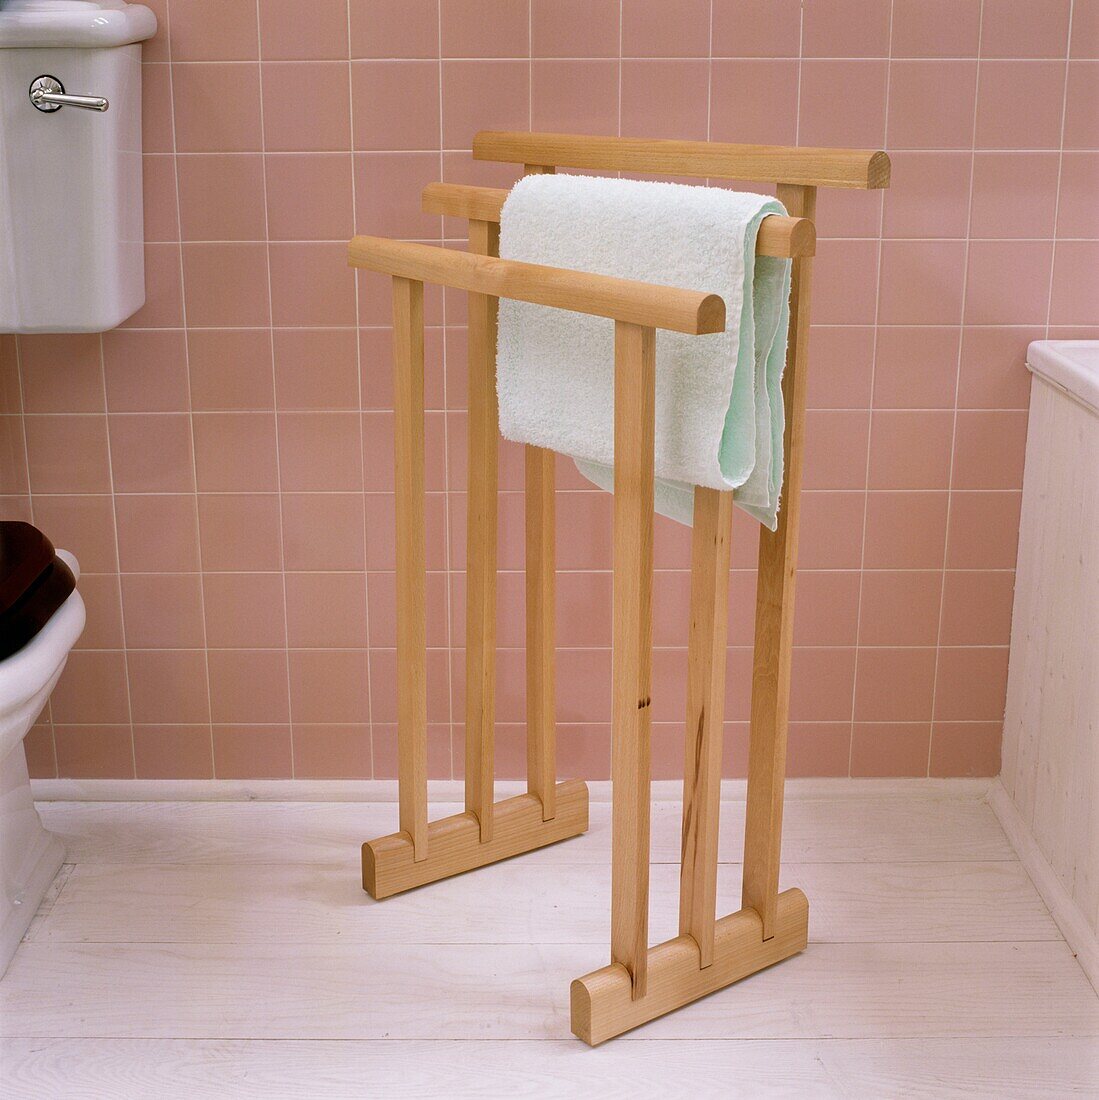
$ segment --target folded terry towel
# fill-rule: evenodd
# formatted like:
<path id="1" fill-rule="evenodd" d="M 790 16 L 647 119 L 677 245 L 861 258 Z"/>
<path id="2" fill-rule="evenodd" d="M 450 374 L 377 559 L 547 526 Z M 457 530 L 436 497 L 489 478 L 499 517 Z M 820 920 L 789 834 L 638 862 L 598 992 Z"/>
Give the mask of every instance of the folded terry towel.
<path id="1" fill-rule="evenodd" d="M 526 176 L 516 184 L 502 208 L 500 250 L 502 257 L 720 294 L 727 304 L 726 332 L 701 336 L 658 331 L 656 345 L 655 510 L 689 525 L 693 518 L 693 485 L 733 491 L 737 504 L 774 530 L 782 481 L 783 406 L 780 386 L 789 320 L 790 261 L 755 255 L 756 235 L 763 216 L 786 213 L 780 202 L 766 196 L 706 187 L 558 174 Z M 584 475 L 605 489 L 613 490 L 613 321 L 504 299 L 500 304 L 497 372 L 501 432 L 505 437 L 572 455 Z"/>

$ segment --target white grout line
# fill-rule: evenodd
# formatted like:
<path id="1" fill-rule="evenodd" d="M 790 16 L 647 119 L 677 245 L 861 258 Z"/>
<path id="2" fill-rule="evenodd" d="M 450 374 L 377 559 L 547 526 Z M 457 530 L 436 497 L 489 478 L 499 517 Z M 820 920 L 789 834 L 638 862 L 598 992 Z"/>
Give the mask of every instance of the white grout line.
<path id="1" fill-rule="evenodd" d="M 967 300 L 970 246 L 969 235 L 973 214 L 973 199 L 977 144 L 976 138 L 980 89 L 985 0 L 980 0 L 980 4 L 973 119 L 971 132 L 973 151 L 971 162 L 965 243 L 963 257 L 960 322 L 963 329 L 956 362 L 954 393 L 954 412 L 951 441 L 944 543 L 941 567 L 943 582 L 940 594 L 938 628 L 936 638 L 936 658 L 932 682 L 931 720 L 935 721 L 939 684 L 939 654 L 942 648 L 942 632 L 945 615 L 946 576 L 950 542 L 950 526 L 955 488 L 953 484 L 957 438 L 958 412 L 958 399 L 964 341 L 964 325 Z M 932 726 L 932 737 L 929 743 L 927 767 L 930 775 L 934 739 Z"/>
<path id="2" fill-rule="evenodd" d="M 875 285 L 875 308 L 871 347 L 869 407 L 867 425 L 867 440 L 864 467 L 864 496 L 858 590 L 855 615 L 855 646 L 854 667 L 851 691 L 851 711 L 852 733 L 849 744 L 848 776 L 853 768 L 854 743 L 853 728 L 856 714 L 863 599 L 866 573 L 866 540 L 870 499 L 870 476 L 874 421 L 877 408 L 875 404 L 876 362 L 879 332 L 883 250 L 885 235 L 885 199 L 883 193 L 880 212 Z M 885 75 L 885 100 L 883 114 L 883 147 L 888 148 L 889 108 L 891 85 L 891 62 L 887 59 Z M 895 4 L 891 0 L 888 31 L 889 51 L 891 56 L 894 12 Z"/>
<path id="3" fill-rule="evenodd" d="M 1072 31 L 1075 12 L 1075 0 L 1070 0 L 1068 28 L 1066 36 L 1065 55 L 1065 71 L 1061 118 L 1056 189 L 1053 216 L 1053 240 L 1050 259 L 1049 286 L 1045 328 L 1045 338 L 1049 339 L 1052 313 L 1054 278 L 1056 270 L 1056 255 L 1058 240 L 1058 227 L 1064 159 L 1065 131 L 1066 126 L 1071 55 Z M 1073 238 L 1059 238 L 1067 241 Z"/>
<path id="4" fill-rule="evenodd" d="M 266 134 L 263 89 L 263 65 L 259 65 L 259 116 L 263 163 L 263 196 L 265 231 L 267 238 L 265 245 L 267 261 L 268 305 L 269 314 L 267 327 L 270 349 L 274 428 L 276 489 L 279 515 L 279 556 L 281 565 L 285 654 L 288 729 L 290 742 L 290 759 L 291 779 L 296 775 L 296 762 L 294 748 L 294 726 L 290 658 L 284 527 L 285 523 L 283 502 L 279 417 L 279 405 L 275 353 L 273 297 L 270 258 L 269 207 L 266 168 Z M 262 40 L 260 0 L 255 0 L 257 27 L 257 49 L 262 57 Z M 360 466 L 362 453 L 361 424 L 360 417 Z"/>

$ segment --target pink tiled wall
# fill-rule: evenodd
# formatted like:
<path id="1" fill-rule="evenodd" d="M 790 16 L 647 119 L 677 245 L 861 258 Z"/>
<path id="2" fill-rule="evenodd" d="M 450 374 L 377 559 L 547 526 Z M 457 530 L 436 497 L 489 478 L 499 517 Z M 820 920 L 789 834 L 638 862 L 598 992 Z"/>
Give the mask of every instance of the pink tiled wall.
<path id="1" fill-rule="evenodd" d="M 887 147 L 894 159 L 890 192 L 821 195 L 790 756 L 792 775 L 989 775 L 998 768 L 1028 390 L 1022 352 L 1034 337 L 1099 336 L 1099 0 L 440 0 L 221 0 L 158 0 L 161 32 L 144 53 L 147 306 L 119 330 L 100 336 L 0 338 L 0 453 L 3 515 L 29 518 L 80 557 L 90 624 L 27 747 L 35 775 L 114 777 L 390 777 L 395 769 L 393 510 L 389 303 L 385 281 L 348 272 L 343 245 L 354 230 L 434 241 L 460 236 L 461 226 L 419 213 L 418 189 L 435 178 L 507 185 L 515 171 L 472 163 L 468 149 L 477 128 L 549 129 L 738 141 Z M 435 293 L 428 299 L 429 759 L 435 776 L 461 770 L 464 434 L 463 300 Z M 602 778 L 609 769 L 610 502 L 561 466 L 558 707 L 563 772 Z M 654 709 L 655 775 L 679 775 L 688 589 L 686 530 L 658 521 Z M 503 449 L 499 772 L 522 771 L 522 476 L 514 448 Z M 754 572 L 754 524 L 737 515 L 730 603 L 728 775 L 744 770 Z"/>

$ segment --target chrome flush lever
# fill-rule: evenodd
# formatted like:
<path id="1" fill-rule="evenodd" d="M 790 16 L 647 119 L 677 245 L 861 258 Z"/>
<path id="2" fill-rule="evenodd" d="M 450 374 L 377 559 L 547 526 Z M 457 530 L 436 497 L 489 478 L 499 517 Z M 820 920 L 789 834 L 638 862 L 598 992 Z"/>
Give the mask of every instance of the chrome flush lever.
<path id="1" fill-rule="evenodd" d="M 62 83 L 53 76 L 43 75 L 35 79 L 30 86 L 29 97 L 32 104 L 39 111 L 50 113 L 60 110 L 63 105 L 101 112 L 108 110 L 109 104 L 107 99 L 102 97 L 66 94 Z"/>

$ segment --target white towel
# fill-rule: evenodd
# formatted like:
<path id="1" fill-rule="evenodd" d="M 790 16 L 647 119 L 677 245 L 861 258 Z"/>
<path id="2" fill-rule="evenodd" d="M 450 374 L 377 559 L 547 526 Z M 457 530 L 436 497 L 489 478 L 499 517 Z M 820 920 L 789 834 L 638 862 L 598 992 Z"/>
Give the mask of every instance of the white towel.
<path id="1" fill-rule="evenodd" d="M 655 510 L 689 525 L 693 517 L 693 485 L 733 491 L 735 502 L 773 530 L 776 526 L 782 478 L 783 407 L 780 387 L 789 318 L 790 261 L 754 255 L 759 224 L 768 213 L 786 213 L 781 204 L 767 196 L 707 187 L 559 174 L 526 176 L 515 185 L 502 210 L 500 255 L 508 258 L 719 294 L 726 303 L 726 332 L 701 336 L 657 332 L 655 463 Z M 605 489 L 613 490 L 613 324 L 611 320 L 503 299 L 500 304 L 497 373 L 501 433 L 507 438 L 570 454 L 583 474 Z"/>

